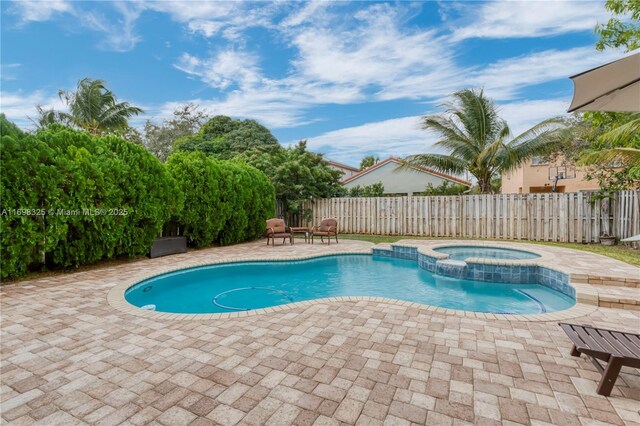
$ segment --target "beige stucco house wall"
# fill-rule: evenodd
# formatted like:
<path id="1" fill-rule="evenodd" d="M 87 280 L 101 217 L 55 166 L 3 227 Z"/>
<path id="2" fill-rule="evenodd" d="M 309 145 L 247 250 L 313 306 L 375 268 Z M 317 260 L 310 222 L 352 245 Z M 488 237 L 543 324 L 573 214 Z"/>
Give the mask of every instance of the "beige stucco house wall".
<path id="1" fill-rule="evenodd" d="M 537 193 L 552 192 L 553 182 L 549 180 L 549 168 L 557 166 L 556 165 L 534 159 L 527 162 L 524 166 L 517 169 L 512 172 L 503 175 L 501 192 L 505 194 L 510 193 Z M 584 169 L 576 168 L 576 177 L 572 179 L 559 180 L 557 186 L 557 192 L 574 192 L 596 190 L 599 188 L 597 180 L 586 180 L 586 173 Z"/>
<path id="2" fill-rule="evenodd" d="M 470 187 L 470 183 L 460 179 L 424 169 L 420 168 L 397 170 L 401 162 L 394 158 L 390 158 L 374 165 L 342 181 L 344 187 L 348 189 L 358 186 L 369 186 L 380 182 L 384 185 L 384 194 L 405 194 L 410 195 L 425 191 L 428 184 L 435 186 L 442 184 L 445 181 L 462 184 Z"/>

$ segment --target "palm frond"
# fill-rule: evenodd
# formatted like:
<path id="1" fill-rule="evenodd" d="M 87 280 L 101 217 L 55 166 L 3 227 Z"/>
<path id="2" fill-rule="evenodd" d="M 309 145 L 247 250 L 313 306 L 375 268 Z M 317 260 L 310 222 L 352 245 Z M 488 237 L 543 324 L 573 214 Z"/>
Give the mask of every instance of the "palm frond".
<path id="1" fill-rule="evenodd" d="M 637 166 L 640 166 L 640 149 L 636 148 L 617 147 L 617 148 L 606 149 L 597 151 L 589 151 L 582 155 L 578 164 L 585 165 L 610 164 L 614 164 L 618 162 L 630 164 Z"/>
<path id="2" fill-rule="evenodd" d="M 600 140 L 606 144 L 613 146 L 631 146 L 639 143 L 640 127 L 640 113 L 634 115 L 632 120 L 613 129 L 601 135 Z"/>
<path id="3" fill-rule="evenodd" d="M 439 154 L 419 154 L 415 155 L 412 155 L 405 158 L 398 167 L 399 170 L 415 167 L 427 167 L 443 173 L 450 173 L 457 174 L 462 173 L 465 171 L 467 163 L 464 161 L 451 156 Z"/>

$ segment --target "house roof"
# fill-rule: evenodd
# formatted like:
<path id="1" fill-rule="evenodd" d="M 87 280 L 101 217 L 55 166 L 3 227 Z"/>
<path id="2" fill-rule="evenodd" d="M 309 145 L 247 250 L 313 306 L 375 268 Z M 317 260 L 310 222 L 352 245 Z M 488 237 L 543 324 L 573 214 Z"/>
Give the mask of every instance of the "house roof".
<path id="1" fill-rule="evenodd" d="M 334 161 L 330 160 L 326 160 L 328 164 L 341 168 L 356 172 L 360 171 L 359 170 L 358 168 L 341 163 Z"/>
<path id="2" fill-rule="evenodd" d="M 341 183 L 344 184 L 354 180 L 382 166 L 391 162 L 395 163 L 399 165 L 403 162 L 399 159 L 394 157 L 390 157 L 373 165 L 353 175 L 342 180 Z M 440 177 L 450 181 L 464 185 L 468 187 L 472 186 L 471 182 L 421 166 L 409 166 L 414 170 L 426 173 Z"/>

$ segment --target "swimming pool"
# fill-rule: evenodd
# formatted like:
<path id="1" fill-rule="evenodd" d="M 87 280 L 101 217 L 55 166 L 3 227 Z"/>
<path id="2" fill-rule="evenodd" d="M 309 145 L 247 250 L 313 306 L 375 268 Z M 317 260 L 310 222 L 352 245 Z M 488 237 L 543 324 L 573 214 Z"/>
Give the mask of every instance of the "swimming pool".
<path id="1" fill-rule="evenodd" d="M 383 297 L 454 309 L 483 312 L 519 314 L 534 314 L 562 310 L 571 307 L 575 302 L 572 298 L 550 288 L 537 284 L 517 284 L 467 280 L 437 275 L 419 267 L 414 260 L 362 255 L 336 255 L 298 261 L 245 262 L 213 265 L 187 269 L 156 276 L 134 285 L 125 292 L 125 299 L 130 303 L 141 308 L 172 313 L 220 313 L 244 311 L 328 297 L 349 296 Z"/>
<path id="2" fill-rule="evenodd" d="M 541 256 L 535 253 L 522 250 L 483 246 L 448 246 L 435 248 L 433 250 L 440 253 L 444 253 L 449 255 L 449 259 L 456 260 L 464 260 L 468 258 L 484 258 L 510 260 L 519 260 L 539 258 Z"/>

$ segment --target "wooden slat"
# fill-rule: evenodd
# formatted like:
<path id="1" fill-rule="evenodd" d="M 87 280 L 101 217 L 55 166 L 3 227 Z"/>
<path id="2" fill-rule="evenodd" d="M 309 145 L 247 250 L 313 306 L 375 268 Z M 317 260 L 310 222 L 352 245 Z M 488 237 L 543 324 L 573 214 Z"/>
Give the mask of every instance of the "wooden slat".
<path id="1" fill-rule="evenodd" d="M 587 333 L 584 327 L 578 326 L 574 326 L 573 329 L 580 338 L 587 348 L 598 351 L 607 353 L 609 350 L 603 347 L 591 336 Z"/>
<path id="2" fill-rule="evenodd" d="M 631 341 L 626 333 L 617 332 L 613 331 L 605 331 L 613 337 L 615 343 L 612 342 L 620 351 L 622 353 L 626 356 L 634 358 L 640 357 L 640 348 L 637 348 Z"/>
<path id="3" fill-rule="evenodd" d="M 611 334 L 608 330 L 599 330 L 594 328 L 586 327 L 585 326 L 584 331 L 596 341 L 603 349 L 606 352 L 617 355 L 622 355 L 626 356 L 630 352 L 620 345 L 616 344 L 616 340 Z"/>

